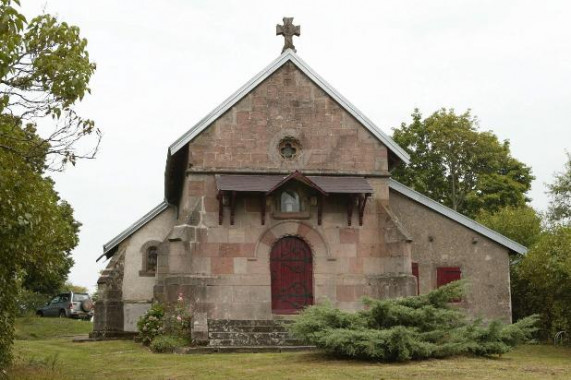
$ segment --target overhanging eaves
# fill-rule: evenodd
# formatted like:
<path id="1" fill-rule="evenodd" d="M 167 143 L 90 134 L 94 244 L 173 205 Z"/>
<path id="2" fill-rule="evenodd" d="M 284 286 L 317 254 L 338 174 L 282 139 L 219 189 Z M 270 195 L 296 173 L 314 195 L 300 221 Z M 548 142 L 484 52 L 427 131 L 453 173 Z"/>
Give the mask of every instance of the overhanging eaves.
<path id="1" fill-rule="evenodd" d="M 98 257 L 95 261 L 98 261 L 105 256 L 110 257 L 112 252 L 119 244 L 130 236 L 145 225 L 155 217 L 168 208 L 169 206 L 167 202 L 163 201 L 158 205 L 118 235 L 112 239 L 103 246 L 103 254 Z"/>

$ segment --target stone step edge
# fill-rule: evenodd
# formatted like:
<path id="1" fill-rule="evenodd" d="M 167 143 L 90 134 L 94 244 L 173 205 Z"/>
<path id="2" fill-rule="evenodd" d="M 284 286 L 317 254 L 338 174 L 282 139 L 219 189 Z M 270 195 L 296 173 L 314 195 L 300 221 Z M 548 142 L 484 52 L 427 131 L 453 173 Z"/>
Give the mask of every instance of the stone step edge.
<path id="1" fill-rule="evenodd" d="M 318 349 L 314 346 L 202 346 L 200 347 L 178 347 L 174 352 L 178 354 L 204 354 L 227 353 L 280 353 L 304 351 L 312 351 Z"/>

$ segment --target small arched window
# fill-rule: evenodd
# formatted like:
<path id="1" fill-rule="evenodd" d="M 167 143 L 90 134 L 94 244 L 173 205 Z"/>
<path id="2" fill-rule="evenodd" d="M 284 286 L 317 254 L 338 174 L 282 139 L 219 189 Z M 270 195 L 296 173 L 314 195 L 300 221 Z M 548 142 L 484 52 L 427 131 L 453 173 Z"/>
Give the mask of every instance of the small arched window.
<path id="1" fill-rule="evenodd" d="M 300 198 L 298 193 L 294 191 L 290 190 L 286 190 L 281 193 L 280 204 L 280 208 L 281 212 L 300 212 L 301 210 Z"/>
<path id="2" fill-rule="evenodd" d="M 157 263 L 158 250 L 156 246 L 152 246 L 147 249 L 146 254 L 146 264 L 145 271 L 148 273 L 156 273 Z"/>

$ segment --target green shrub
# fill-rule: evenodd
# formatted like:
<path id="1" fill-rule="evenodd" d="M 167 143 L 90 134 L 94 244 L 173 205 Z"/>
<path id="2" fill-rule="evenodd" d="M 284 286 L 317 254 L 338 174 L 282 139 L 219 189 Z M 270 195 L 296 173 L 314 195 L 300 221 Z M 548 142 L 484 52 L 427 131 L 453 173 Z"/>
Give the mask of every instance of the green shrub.
<path id="1" fill-rule="evenodd" d="M 164 336 L 178 337 L 185 341 L 191 342 L 191 327 L 192 315 L 187 306 L 182 293 L 179 293 L 177 300 L 174 304 L 166 305 L 159 303 L 154 303 L 150 309 L 140 318 L 137 324 L 139 334 L 137 338 L 145 345 L 151 344 L 157 337 Z"/>
<path id="2" fill-rule="evenodd" d="M 165 313 L 164 320 L 165 334 L 179 337 L 190 340 L 191 334 L 191 326 L 192 316 L 184 299 L 183 293 L 179 293 L 177 300 L 174 304 L 168 305 Z"/>
<path id="3" fill-rule="evenodd" d="M 150 344 L 150 348 L 152 352 L 159 353 L 170 353 L 174 352 L 175 348 L 184 346 L 188 344 L 187 340 L 183 338 L 177 336 L 167 335 L 161 335 L 154 338 Z"/>
<path id="4" fill-rule="evenodd" d="M 154 338 L 164 333 L 164 321 L 165 309 L 163 305 L 159 303 L 154 303 L 150 309 L 140 318 L 137 324 L 139 334 L 138 338 L 144 345 L 148 345 L 152 342 Z"/>
<path id="5" fill-rule="evenodd" d="M 36 313 L 36 310 L 46 305 L 50 298 L 50 295 L 47 295 L 32 291 L 27 289 L 21 288 L 18 295 L 18 310 L 19 316 L 32 315 Z"/>
<path id="6" fill-rule="evenodd" d="M 366 310 L 355 313 L 344 312 L 334 308 L 329 304 L 312 306 L 304 310 L 290 327 L 293 334 L 307 343 L 315 345 L 332 354 L 345 357 L 386 361 L 402 361 L 418 359 L 437 358 L 465 354 L 484 356 L 506 353 L 516 345 L 529 340 L 536 329 L 537 316 L 531 316 L 511 325 L 506 325 L 496 320 L 485 325 L 481 320 L 469 321 L 462 309 L 451 306 L 450 302 L 461 297 L 463 290 L 463 281 L 457 281 L 421 296 L 384 300 L 365 299 Z"/>

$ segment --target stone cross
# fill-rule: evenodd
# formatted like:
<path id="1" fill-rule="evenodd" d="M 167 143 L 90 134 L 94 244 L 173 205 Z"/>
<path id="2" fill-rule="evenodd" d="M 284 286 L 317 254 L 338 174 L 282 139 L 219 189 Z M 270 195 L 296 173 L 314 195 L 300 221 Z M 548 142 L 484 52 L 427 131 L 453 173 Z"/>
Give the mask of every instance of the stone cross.
<path id="1" fill-rule="evenodd" d="M 284 25 L 276 25 L 276 35 L 284 35 L 284 46 L 282 50 L 282 54 L 286 49 L 291 49 L 296 52 L 295 46 L 293 44 L 293 36 L 300 36 L 300 26 L 293 26 L 293 17 L 284 17 L 283 20 Z"/>

